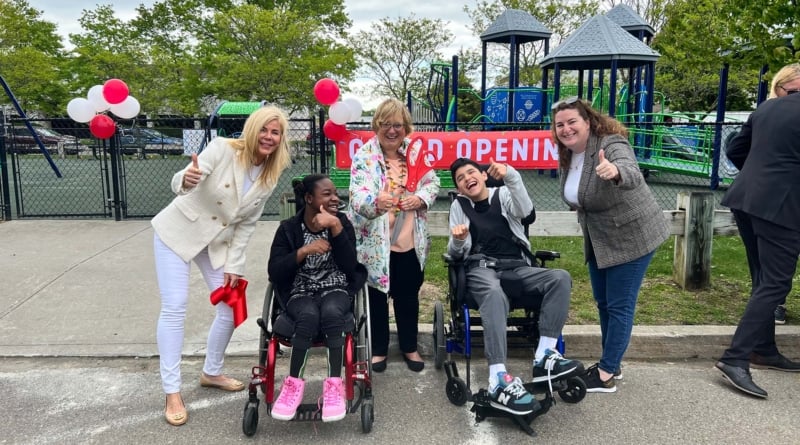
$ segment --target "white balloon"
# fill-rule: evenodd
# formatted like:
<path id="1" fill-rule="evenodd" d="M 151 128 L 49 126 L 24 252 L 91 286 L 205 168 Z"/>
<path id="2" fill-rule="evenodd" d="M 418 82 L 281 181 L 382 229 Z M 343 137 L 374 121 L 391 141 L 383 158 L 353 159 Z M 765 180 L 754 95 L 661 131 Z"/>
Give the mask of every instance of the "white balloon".
<path id="1" fill-rule="evenodd" d="M 81 98 L 74 98 L 67 104 L 67 112 L 70 118 L 79 123 L 88 123 L 95 115 L 95 110 L 92 104 L 87 99 Z"/>
<path id="2" fill-rule="evenodd" d="M 329 110 L 329 114 L 330 120 L 336 124 L 345 125 L 349 121 L 350 115 L 350 108 L 343 102 L 339 101 L 331 105 Z"/>
<path id="3" fill-rule="evenodd" d="M 348 98 L 343 100 L 343 101 L 348 107 L 350 111 L 349 121 L 352 122 L 360 120 L 363 110 L 362 105 L 357 99 L 353 98 Z"/>
<path id="4" fill-rule="evenodd" d="M 89 90 L 87 94 L 87 98 L 94 108 L 95 112 L 103 112 L 109 109 L 110 105 L 105 99 L 103 95 L 103 85 L 93 85 Z"/>
<path id="5" fill-rule="evenodd" d="M 137 99 L 129 95 L 123 102 L 110 106 L 110 111 L 115 115 L 121 118 L 126 119 L 130 119 L 134 118 L 139 115 L 140 108 L 140 104 Z"/>

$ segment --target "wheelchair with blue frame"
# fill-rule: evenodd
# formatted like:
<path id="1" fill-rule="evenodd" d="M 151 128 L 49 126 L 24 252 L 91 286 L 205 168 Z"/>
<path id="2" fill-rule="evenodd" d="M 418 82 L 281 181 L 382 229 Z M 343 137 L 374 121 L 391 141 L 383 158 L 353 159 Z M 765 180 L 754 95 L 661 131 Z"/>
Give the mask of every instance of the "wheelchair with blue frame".
<path id="1" fill-rule="evenodd" d="M 466 289 L 466 260 L 453 258 L 445 253 L 444 260 L 448 268 L 447 319 L 445 313 L 445 305 L 440 301 L 435 301 L 433 326 L 434 365 L 436 369 L 444 368 L 447 378 L 445 390 L 448 400 L 459 407 L 469 401 L 474 402 L 471 410 L 475 413 L 477 422 L 489 417 L 511 417 L 524 430 L 530 434 L 535 434 L 529 425 L 534 418 L 547 412 L 555 404 L 554 391 L 564 402 L 573 404 L 582 401 L 586 394 L 586 384 L 579 375 L 571 374 L 562 379 L 545 382 L 523 384 L 529 393 L 546 395 L 539 401 L 539 409 L 527 415 L 516 415 L 490 407 L 490 396 L 485 388 L 473 394 L 470 385 L 470 367 L 473 347 L 483 347 L 483 335 L 480 316 L 475 314 L 479 307 Z M 520 293 L 520 286 L 501 280 L 502 287 L 509 298 L 511 312 L 507 318 L 507 340 L 509 348 L 536 348 L 539 339 L 538 326 L 540 300 L 528 298 Z M 547 262 L 560 258 L 560 252 L 537 250 L 528 256 L 533 267 L 546 267 Z M 453 358 L 454 354 L 463 355 L 465 360 L 465 380 L 460 376 L 457 365 Z M 536 220 L 535 210 L 522 221 L 527 237 L 529 225 Z M 489 177 L 486 187 L 498 187 L 503 183 Z M 559 336 L 557 348 L 563 355 L 565 347 L 563 337 Z M 451 203 L 456 197 L 456 192 L 450 192 Z"/>

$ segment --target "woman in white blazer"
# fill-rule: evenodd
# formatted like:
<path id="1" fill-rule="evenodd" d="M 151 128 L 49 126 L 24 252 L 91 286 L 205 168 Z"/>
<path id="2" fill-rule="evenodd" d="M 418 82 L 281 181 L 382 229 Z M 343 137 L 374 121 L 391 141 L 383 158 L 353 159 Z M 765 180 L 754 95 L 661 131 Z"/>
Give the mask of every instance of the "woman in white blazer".
<path id="1" fill-rule="evenodd" d="M 153 218 L 155 263 L 162 304 L 157 326 L 157 340 L 163 389 L 166 394 L 165 417 L 168 423 L 178 426 L 186 423 L 188 416 L 180 392 L 181 381 L 180 366 L 186 309 L 189 295 L 190 264 L 192 260 L 199 268 L 210 291 L 225 285 L 235 287 L 244 273 L 246 246 L 263 211 L 264 204 L 273 191 L 280 175 L 290 163 L 287 138 L 288 120 L 282 111 L 274 107 L 263 107 L 248 116 L 240 139 L 214 138 L 199 155 L 192 155 L 192 163 L 174 175 L 171 186 L 176 195 L 173 201 Z M 234 329 L 232 308 L 225 304 L 216 304 L 216 315 L 209 332 L 206 358 L 200 380 L 201 385 L 231 391 L 244 390 L 243 382 L 222 375 L 224 354 Z"/>

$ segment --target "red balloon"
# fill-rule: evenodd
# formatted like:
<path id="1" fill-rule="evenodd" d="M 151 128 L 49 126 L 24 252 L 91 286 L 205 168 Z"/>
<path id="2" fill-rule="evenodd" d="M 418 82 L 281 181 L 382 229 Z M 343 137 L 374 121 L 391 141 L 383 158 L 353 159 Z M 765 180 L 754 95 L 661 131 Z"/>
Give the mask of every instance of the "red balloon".
<path id="1" fill-rule="evenodd" d="M 102 93 L 105 100 L 110 104 L 118 104 L 123 102 L 129 95 L 129 89 L 125 82 L 119 79 L 110 79 L 104 83 Z"/>
<path id="2" fill-rule="evenodd" d="M 317 81 L 314 87 L 314 94 L 317 100 L 323 105 L 330 105 L 336 102 L 339 96 L 340 92 L 339 88 L 336 82 L 328 78 L 324 78 Z"/>
<path id="3" fill-rule="evenodd" d="M 115 133 L 116 129 L 114 121 L 109 116 L 102 114 L 96 114 L 91 120 L 89 124 L 90 132 L 96 137 L 100 139 L 110 139 Z"/>
<path id="4" fill-rule="evenodd" d="M 323 124 L 323 132 L 327 138 L 332 140 L 337 141 L 341 140 L 345 138 L 348 132 L 346 126 L 344 125 L 337 124 L 329 119 Z"/>

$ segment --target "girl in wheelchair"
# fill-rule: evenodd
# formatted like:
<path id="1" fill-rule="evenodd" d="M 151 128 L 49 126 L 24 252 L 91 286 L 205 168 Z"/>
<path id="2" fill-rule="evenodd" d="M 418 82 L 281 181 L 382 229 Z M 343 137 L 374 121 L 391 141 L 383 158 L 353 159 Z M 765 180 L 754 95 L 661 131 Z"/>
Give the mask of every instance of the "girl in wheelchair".
<path id="1" fill-rule="evenodd" d="M 354 329 L 351 312 L 352 296 L 363 286 L 366 279 L 366 269 L 356 261 L 355 232 L 345 214 L 339 211 L 339 200 L 335 186 L 326 175 L 313 174 L 307 176 L 296 185 L 295 195 L 303 199 L 303 206 L 294 217 L 285 220 L 280 224 L 272 244 L 268 265 L 269 276 L 275 288 L 276 297 L 284 300 L 288 315 L 294 323 L 289 375 L 284 380 L 280 393 L 271 412 L 272 417 L 279 420 L 293 420 L 303 399 L 305 383 L 303 378 L 308 352 L 315 340 L 321 337 L 328 354 L 328 376 L 323 382 L 322 407 L 322 421 L 327 422 L 343 419 L 347 411 L 342 372 L 345 333 Z"/>

